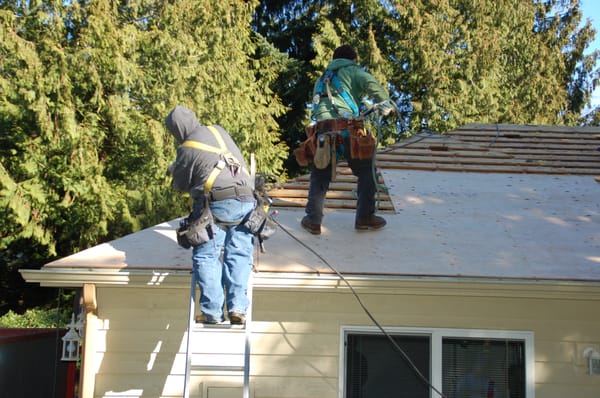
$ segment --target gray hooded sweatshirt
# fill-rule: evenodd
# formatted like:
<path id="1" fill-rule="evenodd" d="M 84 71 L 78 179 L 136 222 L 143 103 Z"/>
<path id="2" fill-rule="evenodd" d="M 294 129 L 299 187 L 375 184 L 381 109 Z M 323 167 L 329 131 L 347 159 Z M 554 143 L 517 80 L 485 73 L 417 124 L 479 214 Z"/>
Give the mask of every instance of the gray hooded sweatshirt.
<path id="1" fill-rule="evenodd" d="M 179 146 L 177 150 L 177 155 L 173 172 L 173 186 L 180 191 L 189 192 L 194 199 L 203 197 L 205 184 L 210 174 L 220 159 L 220 155 L 209 151 L 189 147 Z M 165 120 L 166 127 L 180 145 L 187 140 L 191 140 L 219 148 L 219 144 L 213 134 L 207 127 L 200 124 L 194 112 L 184 106 L 178 106 L 169 113 Z M 252 179 L 246 172 L 240 171 L 235 175 L 226 167 L 218 176 L 213 184 L 212 189 L 214 191 L 232 187 L 243 187 L 252 188 Z M 249 170 L 239 149 L 225 129 L 218 125 L 214 125 L 220 134 L 228 150 L 238 161 L 244 169 Z"/>

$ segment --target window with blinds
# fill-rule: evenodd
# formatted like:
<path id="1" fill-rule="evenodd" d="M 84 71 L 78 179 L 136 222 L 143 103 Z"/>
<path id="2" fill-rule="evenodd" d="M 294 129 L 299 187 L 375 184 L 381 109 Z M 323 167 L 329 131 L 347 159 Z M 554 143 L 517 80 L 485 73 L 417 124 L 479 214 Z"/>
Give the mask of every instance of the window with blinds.
<path id="1" fill-rule="evenodd" d="M 525 398 L 525 362 L 524 341 L 481 339 L 442 338 L 442 359 L 443 393 L 448 398 Z"/>
<path id="2" fill-rule="evenodd" d="M 533 356 L 533 334 L 528 332 L 481 331 L 444 329 L 414 330 L 407 328 L 395 328 L 386 336 L 376 330 L 369 330 L 343 330 L 344 346 L 343 358 L 344 370 L 340 386 L 344 398 L 393 398 L 403 396 L 414 398 L 429 398 L 438 396 L 427 382 L 442 391 L 446 398 L 527 398 L 528 393 L 533 396 L 533 376 L 527 374 L 528 363 L 532 366 Z M 391 337 L 409 358 L 412 364 L 390 343 Z M 416 372 L 415 367 L 427 380 L 423 380 Z"/>

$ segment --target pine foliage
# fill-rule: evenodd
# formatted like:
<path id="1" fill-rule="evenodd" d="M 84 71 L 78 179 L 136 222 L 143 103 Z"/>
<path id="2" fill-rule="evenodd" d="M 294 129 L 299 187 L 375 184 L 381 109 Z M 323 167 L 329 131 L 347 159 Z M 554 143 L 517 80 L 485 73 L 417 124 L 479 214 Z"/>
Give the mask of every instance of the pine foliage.
<path id="1" fill-rule="evenodd" d="M 187 213 L 188 201 L 171 188 L 164 171 L 175 155 L 176 146 L 164 126 L 164 117 L 175 105 L 182 104 L 194 109 L 202 123 L 219 123 L 231 132 L 248 158 L 255 153 L 259 171 L 279 174 L 289 148 L 280 141 L 280 129 L 275 118 L 286 110 L 270 87 L 279 70 L 285 66 L 287 59 L 249 28 L 255 2 L 189 0 L 173 2 L 92 0 L 84 2 L 34 2 L 0 1 L 0 240 L 1 262 L 8 267 L 49 260 L 56 255 L 65 255 L 90 246 Z"/>
<path id="2" fill-rule="evenodd" d="M 398 128 L 400 132 L 417 131 L 423 127 L 443 132 L 467 123 L 577 124 L 582 122 L 580 114 L 589 102 L 597 81 L 596 52 L 583 55 L 595 32 L 589 22 L 583 22 L 578 0 L 513 1 L 509 0 L 419 0 L 409 1 L 399 0 L 321 1 L 292 0 L 283 2 L 265 1 L 254 21 L 255 28 L 262 34 L 270 33 L 269 38 L 280 50 L 293 54 L 303 63 L 305 73 L 314 79 L 321 74 L 335 47 L 341 44 L 350 44 L 358 50 L 359 62 L 388 86 L 401 112 Z M 312 41 L 310 51 L 298 52 L 298 41 L 308 38 Z M 304 102 L 308 103 L 312 84 L 297 88 L 306 92 Z M 299 20 L 310 20 L 300 36 Z M 303 115 L 297 115 L 297 119 L 289 121 L 293 129 Z M 280 33 L 273 27 L 290 26 Z M 296 98 L 300 95 L 289 93 L 284 99 Z"/>

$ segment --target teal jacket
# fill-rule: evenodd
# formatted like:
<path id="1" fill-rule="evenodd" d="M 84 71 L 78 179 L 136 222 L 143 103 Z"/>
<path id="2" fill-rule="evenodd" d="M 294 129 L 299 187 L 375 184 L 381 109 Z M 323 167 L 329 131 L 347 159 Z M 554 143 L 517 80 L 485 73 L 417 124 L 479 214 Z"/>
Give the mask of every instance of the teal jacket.
<path id="1" fill-rule="evenodd" d="M 354 100 L 359 107 L 364 97 L 368 97 L 378 103 L 385 101 L 389 101 L 389 95 L 384 87 L 371 75 L 353 61 L 348 59 L 340 58 L 331 61 L 327 66 L 327 70 L 337 70 L 337 75 L 341 84 Z M 332 87 L 333 100 L 341 114 L 337 114 L 325 92 L 323 93 L 318 104 L 313 104 L 312 119 L 316 121 L 329 119 L 352 118 L 352 111 L 340 95 L 336 95 Z M 317 93 L 318 79 L 313 88 L 313 98 Z"/>

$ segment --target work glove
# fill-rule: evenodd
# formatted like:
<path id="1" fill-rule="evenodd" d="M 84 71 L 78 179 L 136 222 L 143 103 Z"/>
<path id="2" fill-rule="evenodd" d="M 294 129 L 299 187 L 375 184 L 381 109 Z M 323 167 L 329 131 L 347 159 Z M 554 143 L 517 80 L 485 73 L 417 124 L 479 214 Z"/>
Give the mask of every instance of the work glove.
<path id="1" fill-rule="evenodd" d="M 394 111 L 394 107 L 390 100 L 380 103 L 377 107 L 378 112 L 382 117 L 386 117 L 388 116 Z"/>

